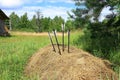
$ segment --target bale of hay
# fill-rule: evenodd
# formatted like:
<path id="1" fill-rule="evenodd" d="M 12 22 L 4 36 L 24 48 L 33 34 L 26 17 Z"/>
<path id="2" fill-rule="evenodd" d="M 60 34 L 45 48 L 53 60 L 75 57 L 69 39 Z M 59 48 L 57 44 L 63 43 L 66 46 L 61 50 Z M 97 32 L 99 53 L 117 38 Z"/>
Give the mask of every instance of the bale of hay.
<path id="1" fill-rule="evenodd" d="M 70 53 L 67 52 L 67 48 L 66 47 L 64 52 L 62 52 L 62 55 L 59 55 L 58 51 L 56 52 L 53 51 L 51 46 L 47 46 L 39 51 L 30 58 L 28 63 L 26 67 L 25 68 L 25 74 L 30 77 L 30 76 L 35 75 L 33 74 L 39 75 L 39 79 L 42 80 L 114 80 L 118 80 L 115 74 L 111 68 L 110 66 L 111 66 L 109 61 L 103 60 L 99 58 L 95 57 L 92 55 L 82 50 L 78 49 L 74 47 L 71 47 L 70 49 Z M 57 50 L 57 47 L 56 48 Z"/>

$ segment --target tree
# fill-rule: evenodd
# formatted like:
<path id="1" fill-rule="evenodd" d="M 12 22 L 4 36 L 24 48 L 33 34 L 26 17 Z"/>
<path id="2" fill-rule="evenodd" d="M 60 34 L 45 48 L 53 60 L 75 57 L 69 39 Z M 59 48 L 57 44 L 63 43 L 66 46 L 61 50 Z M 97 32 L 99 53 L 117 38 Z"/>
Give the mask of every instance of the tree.
<path id="1" fill-rule="evenodd" d="M 37 17 L 36 23 L 38 27 L 38 32 L 41 32 L 42 30 L 41 20 L 43 17 L 39 9 L 37 12 L 36 10 L 36 19 Z"/>
<path id="2" fill-rule="evenodd" d="M 65 25 L 66 27 L 65 28 L 66 30 L 70 29 L 71 30 L 76 29 L 72 26 L 74 26 L 74 21 L 69 19 L 69 20 L 66 21 Z"/>
<path id="3" fill-rule="evenodd" d="M 12 30 L 17 30 L 18 28 L 20 23 L 20 19 L 17 14 L 14 13 L 16 12 L 12 12 L 9 17 L 10 17 Z"/>
<path id="4" fill-rule="evenodd" d="M 33 15 L 33 17 L 31 21 L 30 20 L 31 25 L 31 29 L 33 29 L 36 33 L 38 29 L 38 27 L 36 21 L 37 21 L 36 16 L 37 15 Z"/>
<path id="5" fill-rule="evenodd" d="M 102 10 L 105 6 L 110 6 L 110 10 L 114 10 L 115 9 L 119 11 L 119 6 L 118 8 L 120 1 L 118 0 L 74 0 L 77 7 L 74 11 L 73 9 L 74 16 L 71 16 L 75 19 L 75 23 L 76 21 L 78 25 L 81 23 L 83 27 L 84 25 L 85 34 L 81 39 L 85 41 L 87 47 L 84 48 L 94 54 L 96 54 L 96 51 L 102 53 L 104 53 L 99 57 L 109 58 L 110 54 L 108 54 L 112 51 L 116 51 L 119 49 L 120 43 L 119 44 L 120 40 L 119 36 L 120 38 L 119 32 L 120 34 L 120 28 L 119 24 L 120 20 L 120 15 L 118 15 L 113 16 L 115 14 L 112 15 L 113 17 L 110 18 L 103 21 L 104 22 L 99 22 L 99 16 Z M 78 7 L 82 5 L 85 4 L 83 5 L 87 7 L 85 9 Z M 94 22 L 91 22 L 91 18 L 93 18 Z M 80 42 L 79 39 L 78 42 Z"/>
<path id="6" fill-rule="evenodd" d="M 29 29 L 30 29 L 29 21 L 27 15 L 27 13 L 25 13 L 22 17 L 21 15 L 20 22 L 20 29 L 24 28 Z"/>
<path id="7" fill-rule="evenodd" d="M 81 15 L 88 16 L 89 14 L 90 17 L 88 18 L 94 17 L 94 20 L 97 21 L 98 21 L 100 14 L 103 8 L 109 6 L 111 7 L 111 11 L 112 10 L 116 8 L 119 12 L 120 8 L 119 9 L 120 1 L 120 0 L 91 0 L 93 1 L 89 0 L 72 0 L 74 1 L 76 6 L 77 6 L 76 10 L 73 11 L 73 12 L 75 15 L 77 19 L 79 14 L 79 17 L 84 17 Z M 83 9 L 84 8 L 80 8 L 81 5 L 87 7 Z"/>
<path id="8" fill-rule="evenodd" d="M 19 29 L 25 31 L 29 31 L 31 28 L 30 22 L 28 18 L 27 13 L 23 14 L 20 18 L 20 22 Z"/>
<path id="9" fill-rule="evenodd" d="M 65 23 L 64 22 L 64 19 L 61 18 L 63 17 L 57 16 L 56 15 L 52 21 L 53 29 L 56 29 L 57 31 L 61 31 L 61 24 Z"/>
<path id="10" fill-rule="evenodd" d="M 43 30 L 43 31 L 47 31 L 50 30 L 51 26 L 50 28 L 51 24 L 51 20 L 49 16 L 48 18 L 46 17 L 44 18 L 42 18 L 41 21 L 42 26 L 41 26 Z"/>

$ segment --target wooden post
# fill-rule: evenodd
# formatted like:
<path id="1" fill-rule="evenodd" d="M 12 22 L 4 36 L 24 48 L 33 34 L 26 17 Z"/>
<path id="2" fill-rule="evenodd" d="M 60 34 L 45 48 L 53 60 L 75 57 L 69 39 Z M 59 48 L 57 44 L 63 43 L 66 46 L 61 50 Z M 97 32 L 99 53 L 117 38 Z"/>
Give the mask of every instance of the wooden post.
<path id="1" fill-rule="evenodd" d="M 61 53 L 58 41 L 55 31 L 56 30 L 53 30 L 56 41 L 58 48 L 60 56 L 61 54 Z"/>
<path id="2" fill-rule="evenodd" d="M 53 52 L 54 50 L 56 52 L 52 39 L 51 34 L 50 36 L 50 32 L 48 32 L 49 37 L 53 48 Z"/>
<path id="3" fill-rule="evenodd" d="M 62 25 L 62 50 L 64 53 L 64 27 L 65 27 L 63 23 Z"/>
<path id="4" fill-rule="evenodd" d="M 70 49 L 70 30 L 68 30 L 68 54 L 70 52 L 69 47 Z"/>

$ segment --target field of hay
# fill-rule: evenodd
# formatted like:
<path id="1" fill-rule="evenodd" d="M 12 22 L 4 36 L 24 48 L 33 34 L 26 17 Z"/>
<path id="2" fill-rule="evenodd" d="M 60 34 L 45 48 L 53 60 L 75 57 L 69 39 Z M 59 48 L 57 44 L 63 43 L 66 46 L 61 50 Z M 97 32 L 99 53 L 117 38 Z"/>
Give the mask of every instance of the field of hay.
<path id="1" fill-rule="evenodd" d="M 100 58 L 94 56 L 89 53 L 77 48 L 72 46 L 71 45 L 70 50 L 68 53 L 68 48 L 66 45 L 64 51 L 62 51 L 62 46 L 60 46 L 61 54 L 60 56 L 59 51 L 56 45 L 55 46 L 56 51 L 52 51 L 54 50 L 50 47 L 52 46 L 50 45 L 41 49 L 30 58 L 28 62 L 26 68 L 25 66 L 25 71 L 24 71 L 26 76 L 28 76 L 31 80 L 31 78 L 36 76 L 37 75 L 38 80 L 118 80 L 116 75 L 114 71 L 111 68 L 111 64 L 108 60 L 104 60 Z"/>

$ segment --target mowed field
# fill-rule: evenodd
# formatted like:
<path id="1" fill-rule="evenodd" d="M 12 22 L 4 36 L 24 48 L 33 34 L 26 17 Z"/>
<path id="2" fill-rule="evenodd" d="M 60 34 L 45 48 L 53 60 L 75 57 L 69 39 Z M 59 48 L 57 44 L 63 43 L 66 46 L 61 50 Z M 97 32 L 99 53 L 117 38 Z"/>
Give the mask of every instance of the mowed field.
<path id="1" fill-rule="evenodd" d="M 21 33 L 12 32 L 11 35 L 13 36 L 9 37 L 0 37 L 0 80 L 30 80 L 24 77 L 24 68 L 26 65 L 30 57 L 40 49 L 43 47 L 44 47 L 51 44 L 48 36 L 47 33 L 44 33 L 45 35 L 39 34 L 38 34 L 35 35 L 35 32 L 33 36 L 31 33 L 28 33 L 28 36 L 26 32 L 24 36 L 24 34 L 20 32 Z M 78 32 L 72 32 L 71 35 L 71 45 L 73 45 L 73 40 L 81 34 L 78 34 Z M 58 39 L 61 44 L 61 39 L 62 39 L 60 35 L 58 35 Z M 67 35 L 65 38 L 65 42 L 67 43 Z"/>

